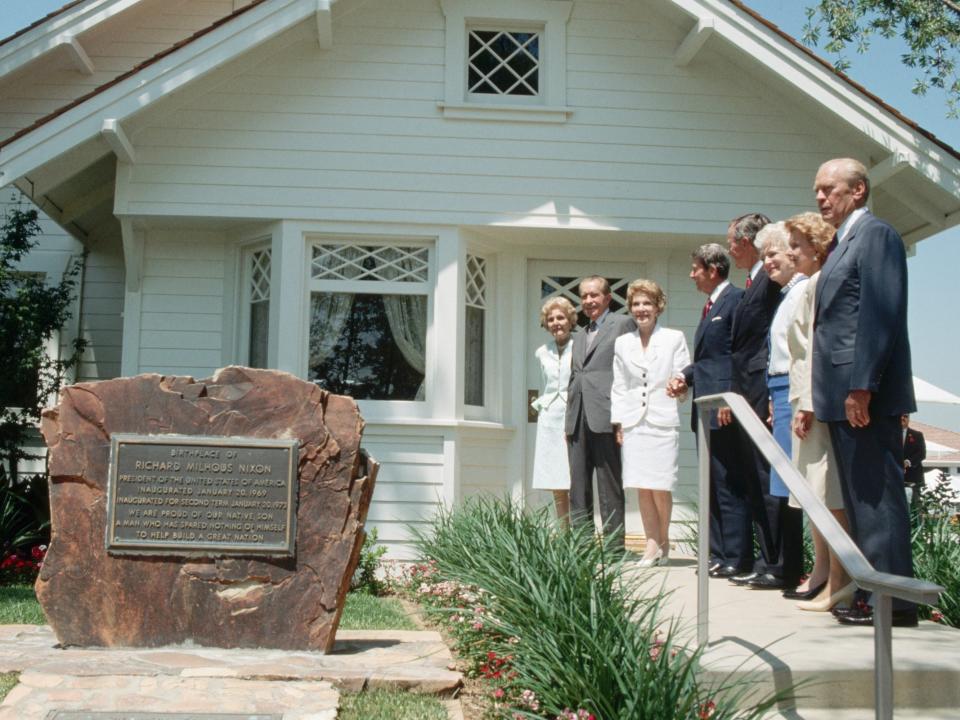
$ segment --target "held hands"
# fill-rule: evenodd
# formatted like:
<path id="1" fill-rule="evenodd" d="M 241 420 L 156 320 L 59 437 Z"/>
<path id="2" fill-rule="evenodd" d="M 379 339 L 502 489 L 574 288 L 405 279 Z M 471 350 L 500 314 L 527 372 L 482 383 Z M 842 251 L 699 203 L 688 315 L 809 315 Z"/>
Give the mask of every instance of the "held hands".
<path id="1" fill-rule="evenodd" d="M 614 427 L 615 439 L 618 446 L 622 446 L 624 438 L 622 426 L 618 424 L 613 426 Z"/>
<path id="2" fill-rule="evenodd" d="M 851 426 L 855 428 L 867 427 L 870 422 L 869 409 L 869 405 L 871 397 L 871 392 L 867 390 L 851 390 L 848 395 L 845 401 L 845 407 L 846 417 Z"/>
<path id="3" fill-rule="evenodd" d="M 674 377 L 668 381 L 666 388 L 666 395 L 671 398 L 676 398 L 684 396 L 687 393 L 688 387 L 683 378 L 679 377 Z"/>
<path id="4" fill-rule="evenodd" d="M 806 439 L 813 422 L 813 413 L 809 411 L 798 410 L 794 418 L 792 424 L 793 431 L 799 439 Z"/>

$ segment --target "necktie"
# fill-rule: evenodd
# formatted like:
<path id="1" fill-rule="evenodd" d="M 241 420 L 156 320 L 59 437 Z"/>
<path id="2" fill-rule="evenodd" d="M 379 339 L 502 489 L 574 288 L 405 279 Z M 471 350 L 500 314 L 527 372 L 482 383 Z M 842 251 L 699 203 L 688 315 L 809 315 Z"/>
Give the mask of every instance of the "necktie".
<path id="1" fill-rule="evenodd" d="M 587 349 L 591 348 L 597 334 L 598 326 L 596 321 L 591 321 L 587 327 Z"/>
<path id="2" fill-rule="evenodd" d="M 749 273 L 746 279 L 745 288 L 749 289 L 751 287 L 752 283 L 752 278 Z"/>
<path id="3" fill-rule="evenodd" d="M 702 313 L 701 320 L 705 319 L 707 315 L 713 304 L 712 300 L 708 299 L 703 308 Z"/>

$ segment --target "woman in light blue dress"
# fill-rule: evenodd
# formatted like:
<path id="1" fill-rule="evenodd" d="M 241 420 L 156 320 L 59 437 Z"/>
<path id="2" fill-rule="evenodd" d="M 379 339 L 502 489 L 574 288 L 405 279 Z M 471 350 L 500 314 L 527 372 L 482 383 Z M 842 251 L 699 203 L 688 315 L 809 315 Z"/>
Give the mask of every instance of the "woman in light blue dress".
<path id="1" fill-rule="evenodd" d="M 541 325 L 552 336 L 552 340 L 539 347 L 535 353 L 540 369 L 539 395 L 530 405 L 538 412 L 536 441 L 533 470 L 533 488 L 552 491 L 558 518 L 564 522 L 568 521 L 570 476 L 564 425 L 571 365 L 572 347 L 570 336 L 576 322 L 576 310 L 570 301 L 562 297 L 549 298 L 543 305 L 540 314 Z"/>

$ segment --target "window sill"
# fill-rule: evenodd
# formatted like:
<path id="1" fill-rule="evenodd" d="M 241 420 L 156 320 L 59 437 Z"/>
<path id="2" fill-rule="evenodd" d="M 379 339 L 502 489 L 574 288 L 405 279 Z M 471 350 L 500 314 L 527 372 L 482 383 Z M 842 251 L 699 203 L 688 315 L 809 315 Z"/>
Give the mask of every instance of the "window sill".
<path id="1" fill-rule="evenodd" d="M 441 102 L 437 106 L 442 111 L 444 118 L 459 120 L 503 121 L 546 123 L 565 123 L 573 112 L 570 107 L 501 105 L 495 104 L 456 104 Z"/>

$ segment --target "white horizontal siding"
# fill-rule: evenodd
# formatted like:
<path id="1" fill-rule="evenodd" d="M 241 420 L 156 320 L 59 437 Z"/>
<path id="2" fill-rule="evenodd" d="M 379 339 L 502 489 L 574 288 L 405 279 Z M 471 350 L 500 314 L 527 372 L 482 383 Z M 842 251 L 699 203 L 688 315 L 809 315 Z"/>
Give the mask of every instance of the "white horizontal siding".
<path id="1" fill-rule="evenodd" d="M 368 529 L 376 528 L 379 542 L 387 547 L 391 559 L 414 559 L 416 554 L 411 542 L 411 526 L 425 530 L 442 502 L 443 492 L 444 457 L 443 452 L 444 438 L 427 430 L 372 428 L 368 427 L 363 436 L 363 447 L 380 465 L 367 522 Z"/>
<path id="2" fill-rule="evenodd" d="M 139 371 L 206 377 L 225 364 L 222 347 L 224 297 L 225 247 L 223 235 L 215 232 L 197 231 L 152 230 L 146 233 L 140 303 L 139 330 Z"/>
<path id="3" fill-rule="evenodd" d="M 513 453 L 507 440 L 484 440 L 477 435 L 466 434 L 461 436 L 458 452 L 460 459 L 460 475 L 461 497 L 465 499 L 477 495 L 508 496 L 510 489 L 510 461 Z"/>
<path id="4" fill-rule="evenodd" d="M 92 75 L 81 74 L 69 62 L 64 51 L 54 51 L 0 80 L 0 138 L 5 138 L 29 124 L 116 77 L 233 11 L 233 0 L 147 0 L 78 36 L 78 41 L 92 62 L 95 70 Z"/>
<path id="5" fill-rule="evenodd" d="M 81 334 L 88 344 L 82 356 L 78 374 L 78 380 L 89 381 L 109 379 L 120 376 L 123 321 L 124 287 L 124 269 L 120 240 L 108 241 L 104 240 L 92 246 L 88 252 L 84 273 L 81 326 Z"/>
<path id="6" fill-rule="evenodd" d="M 654 3 L 576 2 L 568 28 L 567 103 L 574 111 L 567 123 L 551 124 L 444 120 L 436 104 L 444 98 L 444 18 L 434 0 L 381 0 L 362 3 L 343 0 L 335 6 L 333 49 L 321 52 L 310 40 L 272 49 L 275 53 L 249 70 L 220 70 L 209 90 L 184 98 L 160 120 L 146 121 L 134 138 L 139 153 L 128 197 L 130 212 L 465 224 L 500 222 L 550 223 L 557 216 L 594 218 L 606 226 L 639 231 L 712 232 L 747 206 L 781 217 L 809 207 L 812 171 L 839 141 L 728 62 L 707 52 L 687 68 L 676 68 L 672 53 L 687 31 L 654 13 Z"/>

